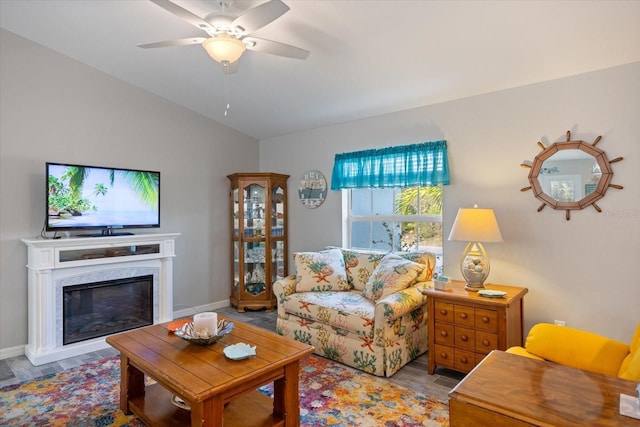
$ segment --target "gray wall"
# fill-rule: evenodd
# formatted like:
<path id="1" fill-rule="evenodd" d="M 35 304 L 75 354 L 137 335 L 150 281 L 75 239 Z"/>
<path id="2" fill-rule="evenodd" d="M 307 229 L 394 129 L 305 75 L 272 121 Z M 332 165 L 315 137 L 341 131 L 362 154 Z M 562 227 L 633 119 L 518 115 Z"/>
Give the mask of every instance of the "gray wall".
<path id="1" fill-rule="evenodd" d="M 490 282 L 525 286 L 530 290 L 525 299 L 525 329 L 540 321 L 564 320 L 570 326 L 591 330 L 628 342 L 640 318 L 640 284 L 637 273 L 640 256 L 640 101 L 640 62 L 606 70 L 420 108 L 271 139 L 260 141 L 260 169 L 286 172 L 291 175 L 290 184 L 295 187 L 305 171 L 318 168 L 330 182 L 334 153 L 444 139 L 448 141 L 452 185 L 445 187 L 444 230 L 447 237 L 458 208 L 477 205 L 495 210 L 504 242 L 485 245 L 492 263 Z M 591 142 L 599 135 L 604 136 L 598 146 L 612 159 L 623 155 L 624 161 L 613 165 L 614 175 L 613 183 L 623 185 L 623 190 L 610 189 L 598 204 L 604 212 L 598 213 L 592 208 L 573 212 L 570 222 L 564 219 L 564 212 L 546 208 L 538 214 L 539 201 L 530 192 L 522 193 L 519 189 L 528 185 L 527 172 L 518 165 L 525 159 L 533 159 L 540 151 L 535 142 L 562 142 L 568 129 L 575 138 Z M 315 210 L 305 209 L 293 194 L 290 200 L 290 247 L 292 251 L 315 250 L 329 244 L 339 244 L 341 239 L 341 194 L 332 190 L 323 205 Z M 465 243 L 445 241 L 445 274 L 461 279 L 459 259 Z"/>
<path id="2" fill-rule="evenodd" d="M 174 262 L 174 309 L 178 310 L 229 299 L 229 262 L 228 173 L 258 170 L 259 148 L 258 141 L 222 125 L 3 30 L 0 30 L 0 242 L 0 357 L 27 343 L 27 293 L 26 248 L 19 239 L 37 237 L 44 221 L 44 170 L 46 161 L 161 170 L 161 229 L 152 231 L 183 233 L 176 243 L 177 256 Z"/>

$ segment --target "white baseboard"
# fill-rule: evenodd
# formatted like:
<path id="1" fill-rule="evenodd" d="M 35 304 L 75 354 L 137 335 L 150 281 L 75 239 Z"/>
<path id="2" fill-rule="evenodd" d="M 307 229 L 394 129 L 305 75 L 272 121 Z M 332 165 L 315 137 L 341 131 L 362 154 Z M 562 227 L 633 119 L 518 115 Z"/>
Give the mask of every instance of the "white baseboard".
<path id="1" fill-rule="evenodd" d="M 0 360 L 9 358 L 14 357 L 20 356 L 25 354 L 25 345 L 20 345 L 22 346 L 17 346 L 9 348 L 1 349 L 0 350 Z"/>
<path id="2" fill-rule="evenodd" d="M 216 302 L 200 306 L 179 310 L 173 312 L 173 318 L 175 319 L 188 316 L 192 316 L 197 313 L 207 311 L 213 311 L 217 309 L 228 307 L 230 304 L 230 300 L 225 300 Z M 0 360 L 24 355 L 26 345 L 17 346 L 8 348 L 0 349 Z"/>

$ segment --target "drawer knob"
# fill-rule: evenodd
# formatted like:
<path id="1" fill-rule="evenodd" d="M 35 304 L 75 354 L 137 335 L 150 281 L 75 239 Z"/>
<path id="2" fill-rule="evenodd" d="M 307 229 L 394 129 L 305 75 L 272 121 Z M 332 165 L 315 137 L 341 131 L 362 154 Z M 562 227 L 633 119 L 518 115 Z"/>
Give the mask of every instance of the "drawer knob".
<path id="1" fill-rule="evenodd" d="M 468 363 L 468 359 L 465 357 L 463 357 L 460 359 L 461 363 L 466 364 Z"/>
<path id="2" fill-rule="evenodd" d="M 447 354 L 443 352 L 442 352 L 440 356 L 441 356 L 442 359 L 447 359 Z"/>
<path id="3" fill-rule="evenodd" d="M 461 338 L 461 340 L 465 342 L 469 340 L 468 336 L 464 335 L 462 335 Z"/>
<path id="4" fill-rule="evenodd" d="M 466 318 L 468 317 L 466 313 L 461 313 L 460 316 L 460 318 L 464 319 L 468 319 Z"/>
<path id="5" fill-rule="evenodd" d="M 488 340 L 484 339 L 483 341 L 483 345 L 485 346 L 489 346 L 490 342 Z"/>
<path id="6" fill-rule="evenodd" d="M 482 322 L 487 323 L 489 323 L 489 318 L 485 316 L 482 317 Z"/>
<path id="7" fill-rule="evenodd" d="M 441 309 L 440 312 L 441 315 L 445 315 L 447 314 L 447 310 L 445 309 Z"/>
<path id="8" fill-rule="evenodd" d="M 448 333 L 447 332 L 443 330 L 443 331 L 440 332 L 441 336 L 443 337 L 447 337 L 448 335 Z"/>

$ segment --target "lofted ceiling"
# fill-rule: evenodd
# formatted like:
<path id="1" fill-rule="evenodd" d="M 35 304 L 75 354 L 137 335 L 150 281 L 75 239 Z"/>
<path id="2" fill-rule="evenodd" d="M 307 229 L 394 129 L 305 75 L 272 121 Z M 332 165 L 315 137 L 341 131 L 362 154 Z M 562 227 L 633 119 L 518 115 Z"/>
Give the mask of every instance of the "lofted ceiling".
<path id="1" fill-rule="evenodd" d="M 138 44 L 205 35 L 198 29 L 147 0 L 0 0 L 0 27 L 259 139 L 263 139 L 353 120 L 481 94 L 640 61 L 640 1 L 469 1 L 373 0 L 283 0 L 291 10 L 252 35 L 289 44 L 311 51 L 307 60 L 291 59 L 247 50 L 239 60 L 237 73 L 228 76 L 229 115 L 224 116 L 226 78 L 219 64 L 212 60 L 200 45 L 154 49 L 139 49 Z M 221 10 L 217 0 L 174 0 L 179 5 L 200 17 Z M 239 15 L 265 1 L 236 1 L 224 11 L 230 15 Z"/>

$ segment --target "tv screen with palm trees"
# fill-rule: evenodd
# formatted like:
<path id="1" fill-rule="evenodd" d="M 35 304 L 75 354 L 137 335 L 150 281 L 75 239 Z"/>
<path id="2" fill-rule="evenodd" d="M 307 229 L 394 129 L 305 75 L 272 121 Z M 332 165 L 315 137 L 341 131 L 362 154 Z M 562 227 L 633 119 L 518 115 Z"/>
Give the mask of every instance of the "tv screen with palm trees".
<path id="1" fill-rule="evenodd" d="M 102 230 L 104 234 L 112 234 L 110 230 L 122 228 L 143 228 L 160 226 L 160 172 L 140 170 L 54 163 L 46 163 L 46 191 L 47 197 L 45 226 L 47 231 L 68 231 L 93 229 Z"/>

